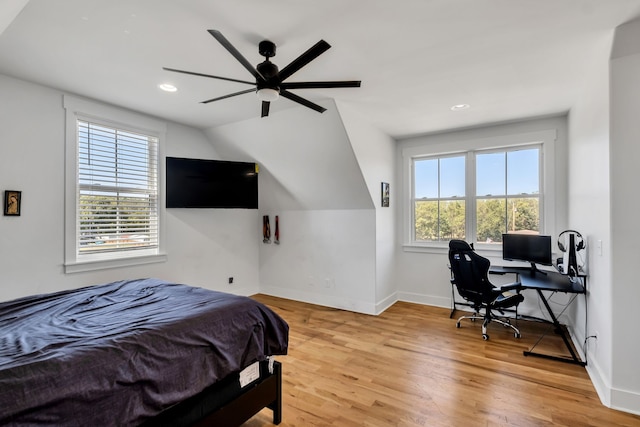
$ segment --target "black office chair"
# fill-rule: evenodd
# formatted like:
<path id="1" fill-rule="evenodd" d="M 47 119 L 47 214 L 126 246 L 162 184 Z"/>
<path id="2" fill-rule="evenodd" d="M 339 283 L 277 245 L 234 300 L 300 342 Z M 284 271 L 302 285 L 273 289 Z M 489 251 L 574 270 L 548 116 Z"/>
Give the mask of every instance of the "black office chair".
<path id="1" fill-rule="evenodd" d="M 525 299 L 519 292 L 521 284 L 517 282 L 498 286 L 493 285 L 488 278 L 490 264 L 489 260 L 477 254 L 468 243 L 462 240 L 450 240 L 449 245 L 449 260 L 451 272 L 451 283 L 456 286 L 460 296 L 469 302 L 474 311 L 473 316 L 462 316 L 457 320 L 456 327 L 460 328 L 461 319 L 469 319 L 473 321 L 477 319 L 483 320 L 482 329 L 482 336 L 484 340 L 488 340 L 487 327 L 490 322 L 496 322 L 515 330 L 515 338 L 520 338 L 521 334 L 518 328 L 510 323 L 509 318 L 505 317 L 503 309 L 515 307 L 517 316 L 517 305 Z M 496 310 L 503 315 L 499 317 L 491 311 Z M 484 315 L 480 314 L 481 309 L 485 310 Z M 515 289 L 516 293 L 508 292 Z"/>

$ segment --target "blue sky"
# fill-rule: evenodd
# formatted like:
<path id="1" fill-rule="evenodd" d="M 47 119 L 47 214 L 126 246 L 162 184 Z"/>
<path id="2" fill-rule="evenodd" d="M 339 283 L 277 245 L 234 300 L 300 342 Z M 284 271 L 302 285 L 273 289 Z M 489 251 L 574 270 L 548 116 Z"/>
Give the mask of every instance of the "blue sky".
<path id="1" fill-rule="evenodd" d="M 535 148 L 507 152 L 481 153 L 476 155 L 476 196 L 494 195 L 517 194 L 537 194 L 539 190 L 539 149 Z M 419 160 L 415 162 L 415 198 L 464 197 L 465 181 L 464 177 L 465 163 L 465 155 L 460 156 L 441 158 L 439 162 L 440 170 L 440 183 L 438 179 L 438 159 Z M 440 194 L 438 194 L 438 183 L 440 187 Z M 507 185 L 505 190 L 505 177 Z"/>

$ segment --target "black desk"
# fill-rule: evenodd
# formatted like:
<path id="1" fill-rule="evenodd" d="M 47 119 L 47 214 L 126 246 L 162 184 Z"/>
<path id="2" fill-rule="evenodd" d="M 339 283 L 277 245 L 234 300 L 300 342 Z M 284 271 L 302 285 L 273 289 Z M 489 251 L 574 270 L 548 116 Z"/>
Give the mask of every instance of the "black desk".
<path id="1" fill-rule="evenodd" d="M 554 271 L 533 271 L 528 267 L 513 267 L 491 266 L 490 271 L 491 274 L 515 274 L 518 280 L 522 285 L 522 289 L 531 289 L 536 290 L 540 299 L 543 303 L 550 317 L 556 333 L 560 335 L 571 356 L 570 358 L 556 356 L 532 352 L 539 341 L 528 351 L 524 351 L 524 356 L 536 356 L 585 366 L 587 362 L 583 362 L 576 353 L 563 327 L 555 315 L 542 291 L 560 292 L 574 294 L 586 294 L 586 290 L 585 285 L 586 277 L 571 278 Z"/>

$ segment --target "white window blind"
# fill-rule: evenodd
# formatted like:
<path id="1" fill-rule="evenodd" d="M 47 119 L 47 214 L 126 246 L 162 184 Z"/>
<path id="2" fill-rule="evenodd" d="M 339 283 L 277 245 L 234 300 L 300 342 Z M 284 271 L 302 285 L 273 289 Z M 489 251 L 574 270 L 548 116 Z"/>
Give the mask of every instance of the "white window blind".
<path id="1" fill-rule="evenodd" d="M 78 143 L 77 212 L 77 255 L 82 255 L 153 249 L 158 247 L 158 138 L 82 120 L 77 120 Z"/>

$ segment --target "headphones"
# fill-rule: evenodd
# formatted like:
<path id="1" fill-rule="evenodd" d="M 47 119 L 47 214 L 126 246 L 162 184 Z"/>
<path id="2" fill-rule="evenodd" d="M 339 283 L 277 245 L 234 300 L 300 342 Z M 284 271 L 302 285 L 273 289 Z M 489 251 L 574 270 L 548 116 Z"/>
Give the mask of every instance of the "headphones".
<path id="1" fill-rule="evenodd" d="M 561 241 L 563 236 L 566 234 L 570 233 L 574 233 L 578 239 L 575 244 L 576 244 L 576 252 L 581 251 L 579 250 L 585 249 L 586 245 L 582 235 L 577 231 L 573 230 L 566 230 L 562 232 L 559 234 L 557 244 L 561 252 L 567 252 L 567 249 L 566 249 Z"/>

